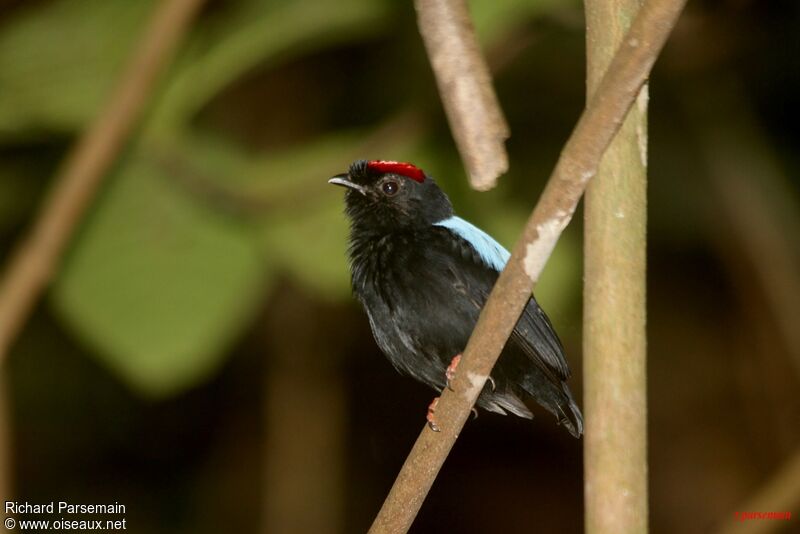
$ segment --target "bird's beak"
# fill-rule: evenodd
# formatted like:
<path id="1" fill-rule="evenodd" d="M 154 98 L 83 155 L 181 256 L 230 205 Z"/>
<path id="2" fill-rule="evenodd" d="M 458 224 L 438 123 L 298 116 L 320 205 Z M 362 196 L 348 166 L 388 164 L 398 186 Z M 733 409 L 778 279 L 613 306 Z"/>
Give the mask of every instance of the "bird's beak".
<path id="1" fill-rule="evenodd" d="M 335 185 L 339 185 L 353 189 L 365 196 L 367 195 L 366 189 L 362 186 L 351 181 L 348 174 L 344 173 L 345 174 L 340 174 L 333 177 L 328 180 L 328 183 Z"/>

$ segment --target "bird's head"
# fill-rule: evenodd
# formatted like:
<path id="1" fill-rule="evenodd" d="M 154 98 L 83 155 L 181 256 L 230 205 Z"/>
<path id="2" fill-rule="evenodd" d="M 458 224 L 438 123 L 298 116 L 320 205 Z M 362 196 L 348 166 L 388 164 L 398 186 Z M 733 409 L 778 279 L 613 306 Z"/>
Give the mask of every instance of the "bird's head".
<path id="1" fill-rule="evenodd" d="M 431 177 L 426 175 L 421 169 L 409 163 L 378 160 L 358 160 L 351 165 L 348 172 L 330 178 L 329 183 L 348 188 L 345 198 L 346 204 L 346 212 L 354 225 L 360 228 L 378 231 L 390 231 L 394 229 L 424 227 L 448 218 L 453 212 L 451 203 Z"/>

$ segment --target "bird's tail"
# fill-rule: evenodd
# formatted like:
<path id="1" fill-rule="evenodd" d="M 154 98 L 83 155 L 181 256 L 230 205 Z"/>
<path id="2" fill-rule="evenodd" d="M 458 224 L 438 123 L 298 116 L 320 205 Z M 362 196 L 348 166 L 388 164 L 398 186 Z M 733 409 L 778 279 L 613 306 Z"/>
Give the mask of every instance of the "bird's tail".
<path id="1" fill-rule="evenodd" d="M 569 388 L 565 382 L 562 382 L 563 398 L 557 403 L 558 411 L 557 415 L 559 424 L 563 424 L 568 431 L 577 439 L 583 434 L 583 417 L 579 408 L 573 398 Z"/>

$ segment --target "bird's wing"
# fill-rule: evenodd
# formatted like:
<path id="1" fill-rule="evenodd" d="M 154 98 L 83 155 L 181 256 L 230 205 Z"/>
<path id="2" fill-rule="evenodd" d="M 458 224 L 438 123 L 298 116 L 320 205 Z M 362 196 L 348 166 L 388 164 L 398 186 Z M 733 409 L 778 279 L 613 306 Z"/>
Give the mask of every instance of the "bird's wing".
<path id="1" fill-rule="evenodd" d="M 561 342 L 547 316 L 532 296 L 528 302 L 508 342 L 514 343 L 555 383 L 566 380 L 570 374 Z M 435 224 L 450 231 L 462 240 L 463 246 L 468 247 L 472 254 L 462 254 L 462 256 L 471 257 L 485 269 L 493 271 L 494 276 L 487 279 L 484 275 L 479 278 L 468 271 L 456 273 L 456 277 L 471 277 L 463 282 L 483 295 L 481 301 L 485 301 L 498 274 L 505 266 L 510 256 L 509 252 L 489 235 L 470 223 L 458 217 L 455 216 Z"/>
<path id="2" fill-rule="evenodd" d="M 570 375 L 570 371 L 564 355 L 563 347 L 549 319 L 533 297 L 531 297 L 511 335 L 510 340 L 514 341 L 530 358 L 536 361 L 541 359 L 551 371 L 555 372 L 560 381 L 566 381 Z"/>

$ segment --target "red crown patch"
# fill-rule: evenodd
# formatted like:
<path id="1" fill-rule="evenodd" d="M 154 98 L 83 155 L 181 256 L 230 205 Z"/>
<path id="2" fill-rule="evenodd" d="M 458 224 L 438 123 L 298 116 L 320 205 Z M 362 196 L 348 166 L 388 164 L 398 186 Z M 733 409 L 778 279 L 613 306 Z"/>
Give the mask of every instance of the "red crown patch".
<path id="1" fill-rule="evenodd" d="M 425 173 L 419 168 L 409 163 L 393 161 L 377 160 L 367 162 L 367 168 L 371 171 L 379 173 L 392 173 L 404 176 L 421 183 L 425 181 Z"/>

